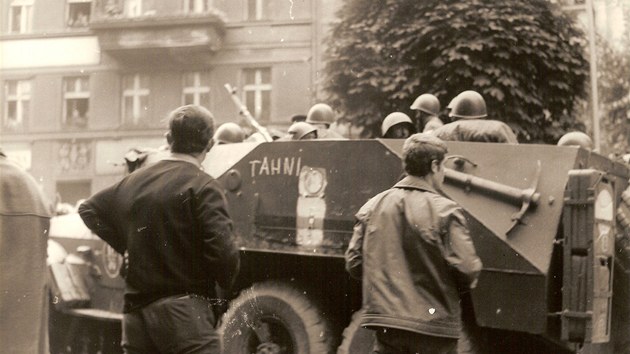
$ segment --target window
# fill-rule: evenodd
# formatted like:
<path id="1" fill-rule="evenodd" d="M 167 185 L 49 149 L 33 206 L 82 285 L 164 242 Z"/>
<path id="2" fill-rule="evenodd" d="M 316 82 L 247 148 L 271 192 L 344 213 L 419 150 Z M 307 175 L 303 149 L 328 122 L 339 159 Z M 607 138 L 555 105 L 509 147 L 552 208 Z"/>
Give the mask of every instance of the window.
<path id="1" fill-rule="evenodd" d="M 245 97 L 245 104 L 255 118 L 261 121 L 270 121 L 271 93 L 272 88 L 271 81 L 271 68 L 259 68 L 257 69 L 244 69 L 244 85 L 243 90 Z"/>
<path id="2" fill-rule="evenodd" d="M 207 107 L 210 105 L 210 91 L 208 73 L 200 72 L 191 72 L 189 73 L 185 73 L 183 77 L 183 85 L 182 98 L 183 104 L 190 104 L 201 105 Z"/>
<path id="3" fill-rule="evenodd" d="M 91 0 L 68 0 L 68 4 L 67 23 L 68 27 L 74 27 L 78 28 L 83 27 L 87 27 L 90 19 L 91 11 Z"/>
<path id="4" fill-rule="evenodd" d="M 9 16 L 9 33 L 27 33 L 31 31 L 32 27 L 32 16 L 33 0 L 13 0 L 10 5 Z"/>
<path id="5" fill-rule="evenodd" d="M 86 75 L 79 77 L 70 77 L 64 78 L 63 83 L 64 101 L 62 122 L 65 127 L 77 127 L 82 128 L 87 126 L 89 103 L 89 79 Z"/>
<path id="6" fill-rule="evenodd" d="M 26 119 L 28 118 L 30 110 L 30 104 L 31 82 L 24 80 L 5 81 L 5 103 L 3 126 L 11 130 L 20 130 L 24 128 Z"/>
<path id="7" fill-rule="evenodd" d="M 135 75 L 128 75 L 123 77 L 123 123 L 128 124 L 137 125 L 147 118 L 148 102 L 150 92 L 149 87 L 149 77 L 145 75 L 133 74 Z"/>
<path id="8" fill-rule="evenodd" d="M 254 21 L 267 19 L 266 0 L 248 0 L 247 11 L 247 20 Z"/>
<path id="9" fill-rule="evenodd" d="M 183 0 L 183 7 L 184 13 L 203 13 L 208 11 L 209 9 L 209 1 L 211 0 Z"/>

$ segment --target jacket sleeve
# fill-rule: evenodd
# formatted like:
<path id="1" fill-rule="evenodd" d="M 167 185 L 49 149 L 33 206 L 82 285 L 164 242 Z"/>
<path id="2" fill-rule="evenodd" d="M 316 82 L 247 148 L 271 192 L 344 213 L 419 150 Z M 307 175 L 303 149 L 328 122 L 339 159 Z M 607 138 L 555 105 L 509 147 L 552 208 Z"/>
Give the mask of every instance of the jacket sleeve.
<path id="1" fill-rule="evenodd" d="M 357 219 L 354 226 L 353 235 L 349 243 L 348 249 L 345 254 L 346 269 L 353 278 L 361 280 L 362 276 L 362 263 L 363 257 L 362 253 L 363 249 L 363 242 L 365 231 L 365 225 L 364 220 Z"/>
<path id="2" fill-rule="evenodd" d="M 216 279 L 218 284 L 224 289 L 229 290 L 236 279 L 240 266 L 240 258 L 237 246 L 236 247 L 232 221 L 227 212 L 227 202 L 224 195 L 214 181 L 205 185 L 199 194 L 196 198 L 196 215 L 201 225 L 203 236 L 203 256 L 209 266 L 216 270 Z"/>
<path id="3" fill-rule="evenodd" d="M 475 287 L 483 264 L 477 255 L 469 233 L 466 220 L 461 209 L 457 207 L 451 214 L 448 220 L 448 231 L 444 243 L 446 255 L 445 256 L 447 262 L 452 266 L 461 274 L 465 276 L 468 284 L 471 289 Z"/>
<path id="4" fill-rule="evenodd" d="M 83 221 L 89 229 L 101 238 L 119 253 L 123 255 L 127 248 L 127 243 L 125 237 L 116 227 L 116 217 L 112 211 L 116 210 L 113 204 L 115 186 L 111 186 L 97 193 L 81 204 L 78 211 Z"/>

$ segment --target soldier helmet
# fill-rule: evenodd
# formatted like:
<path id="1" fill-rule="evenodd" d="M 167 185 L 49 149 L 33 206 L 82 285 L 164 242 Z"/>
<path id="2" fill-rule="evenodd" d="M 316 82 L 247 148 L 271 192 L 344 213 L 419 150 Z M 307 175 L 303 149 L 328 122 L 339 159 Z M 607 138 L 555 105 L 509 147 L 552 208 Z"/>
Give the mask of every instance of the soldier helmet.
<path id="1" fill-rule="evenodd" d="M 289 127 L 288 132 L 291 136 L 292 140 L 300 140 L 310 133 L 317 132 L 317 128 L 310 124 L 305 122 L 296 122 Z"/>
<path id="2" fill-rule="evenodd" d="M 458 96 L 455 96 L 449 103 L 446 108 L 448 109 L 446 110 L 452 111 L 453 107 L 454 107 Z"/>
<path id="3" fill-rule="evenodd" d="M 242 128 L 236 123 L 229 122 L 221 125 L 217 130 L 214 136 L 214 139 L 217 144 L 227 144 L 243 142 L 245 137 L 245 134 Z"/>
<path id="4" fill-rule="evenodd" d="M 400 112 L 393 112 L 386 116 L 382 123 L 381 127 L 382 135 L 385 136 L 388 131 L 394 126 L 398 124 L 404 123 L 408 123 L 413 125 L 413 123 L 409 116 L 404 113 Z"/>
<path id="5" fill-rule="evenodd" d="M 418 96 L 410 107 L 413 110 L 419 110 L 428 114 L 434 115 L 438 115 L 440 111 L 440 103 L 438 99 L 434 95 L 430 94 L 423 94 Z"/>
<path id="6" fill-rule="evenodd" d="M 481 95 L 475 91 L 470 90 L 460 93 L 454 100 L 452 110 L 450 114 L 451 117 L 462 119 L 478 119 L 487 117 L 487 110 L 485 101 Z"/>
<path id="7" fill-rule="evenodd" d="M 320 103 L 313 105 L 310 109 L 307 114 L 306 122 L 313 124 L 324 124 L 331 125 L 334 121 L 334 113 L 331 107 L 324 103 Z"/>
<path id="8" fill-rule="evenodd" d="M 557 144 L 559 146 L 578 146 L 588 150 L 593 150 L 593 143 L 590 137 L 586 134 L 582 132 L 575 132 L 570 132 L 563 135 L 559 140 Z"/>

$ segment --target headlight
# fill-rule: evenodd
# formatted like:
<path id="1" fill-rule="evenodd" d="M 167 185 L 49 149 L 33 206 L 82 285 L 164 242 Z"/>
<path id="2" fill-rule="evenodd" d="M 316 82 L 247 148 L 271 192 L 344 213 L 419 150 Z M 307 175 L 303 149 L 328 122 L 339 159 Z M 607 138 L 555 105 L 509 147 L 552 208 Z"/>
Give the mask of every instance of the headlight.
<path id="1" fill-rule="evenodd" d="M 324 186 L 324 177 L 321 171 L 317 169 L 310 169 L 306 174 L 304 178 L 304 185 L 306 192 L 310 195 L 316 195 L 321 191 Z"/>

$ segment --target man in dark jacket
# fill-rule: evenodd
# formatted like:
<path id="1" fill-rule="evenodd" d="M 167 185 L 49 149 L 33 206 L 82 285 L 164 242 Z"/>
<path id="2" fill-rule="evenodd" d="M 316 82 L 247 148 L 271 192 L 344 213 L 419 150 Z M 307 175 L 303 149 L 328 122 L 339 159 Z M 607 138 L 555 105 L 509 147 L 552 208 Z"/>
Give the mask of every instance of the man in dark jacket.
<path id="1" fill-rule="evenodd" d="M 362 325 L 376 330 L 375 353 L 454 353 L 461 328 L 459 290 L 463 286 L 474 288 L 482 266 L 470 238 L 462 208 L 439 193 L 444 177 L 444 159 L 447 149 L 441 140 L 429 134 L 414 134 L 406 140 L 403 147 L 403 165 L 408 175 L 393 187 L 369 200 L 356 215 L 357 220 L 346 256 L 346 268 L 353 277 L 362 279 L 363 303 Z"/>
<path id="2" fill-rule="evenodd" d="M 186 105 L 170 113 L 167 137 L 171 152 L 170 156 L 150 166 L 137 170 L 118 183 L 94 195 L 80 206 L 79 212 L 86 225 L 121 254 L 126 254 L 127 262 L 122 346 L 126 353 L 220 353 L 220 338 L 215 329 L 217 320 L 213 305 L 217 303 L 216 284 L 225 289 L 230 288 L 239 269 L 239 256 L 234 241 L 232 222 L 227 212 L 225 197 L 216 182 L 202 170 L 201 164 L 210 148 L 214 129 L 213 117 L 209 111 L 200 106 Z"/>

